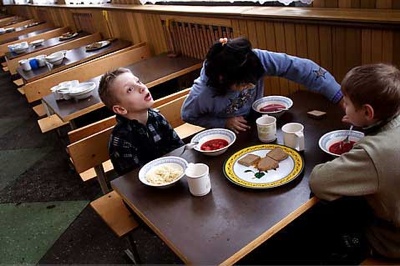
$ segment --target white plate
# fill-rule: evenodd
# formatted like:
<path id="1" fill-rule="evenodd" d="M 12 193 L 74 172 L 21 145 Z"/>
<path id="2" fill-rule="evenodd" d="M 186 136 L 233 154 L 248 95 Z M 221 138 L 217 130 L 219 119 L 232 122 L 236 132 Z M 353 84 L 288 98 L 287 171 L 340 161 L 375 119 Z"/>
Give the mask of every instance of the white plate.
<path id="1" fill-rule="evenodd" d="M 295 179 L 302 171 L 304 167 L 304 163 L 302 158 L 298 152 L 286 146 L 274 144 L 263 144 L 261 145 L 252 146 L 241 150 L 232 155 L 224 164 L 223 168 L 225 176 L 233 183 L 244 187 L 256 189 L 262 189 L 271 188 L 283 185 Z M 268 152 L 276 147 L 280 147 L 289 155 L 286 159 L 279 162 L 279 166 L 276 170 L 260 171 L 253 166 L 247 167 L 238 163 L 239 160 L 246 155 L 251 153 L 264 158 Z"/>
<path id="2" fill-rule="evenodd" d="M 90 44 L 86 46 L 86 51 L 93 51 L 101 49 L 111 44 L 111 42 L 106 40 L 105 41 L 101 41 Z"/>
<path id="3" fill-rule="evenodd" d="M 79 34 L 76 32 L 68 36 L 62 36 L 62 34 L 59 38 L 59 40 L 67 40 L 75 37 Z"/>
<path id="4" fill-rule="evenodd" d="M 184 175 L 185 169 L 187 168 L 188 162 L 184 159 L 179 157 L 173 156 L 168 156 L 164 157 L 158 158 L 144 165 L 140 170 L 138 175 L 141 182 L 146 185 L 154 187 L 167 187 L 175 183 L 181 179 Z M 169 165 L 181 169 L 182 173 L 182 174 L 175 179 L 173 181 L 161 184 L 157 184 L 149 183 L 146 178 L 146 174 L 151 170 L 153 170 L 163 165 Z"/>

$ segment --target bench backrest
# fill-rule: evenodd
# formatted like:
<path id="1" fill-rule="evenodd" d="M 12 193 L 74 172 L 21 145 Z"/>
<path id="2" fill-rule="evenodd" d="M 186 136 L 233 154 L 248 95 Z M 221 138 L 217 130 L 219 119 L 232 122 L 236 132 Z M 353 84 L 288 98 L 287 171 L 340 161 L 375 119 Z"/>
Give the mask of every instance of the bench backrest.
<path id="1" fill-rule="evenodd" d="M 108 142 L 114 126 L 111 126 L 100 131 L 68 145 L 67 149 L 75 167 L 77 172 L 80 173 L 96 166 L 98 166 L 109 159 L 108 146 Z M 181 119 L 181 107 L 188 94 L 175 99 L 158 107 L 159 110 L 171 124 L 174 128 L 185 123 Z"/>
<path id="2" fill-rule="evenodd" d="M 68 135 L 70 143 L 73 143 L 77 141 L 93 134 L 102 130 L 110 127 L 116 124 L 115 116 L 112 116 L 101 120 L 68 132 Z M 189 94 L 190 88 L 188 88 L 175 93 L 174 93 L 158 99 L 153 103 L 153 108 L 158 108 L 163 105 L 174 100 Z M 171 121 L 168 122 L 172 124 Z"/>
<path id="3" fill-rule="evenodd" d="M 89 61 L 56 73 L 26 84 L 23 88 L 28 102 L 34 102 L 51 93 L 51 87 L 52 87 L 66 80 L 77 80 L 81 82 L 85 81 L 103 74 L 107 71 L 120 66 L 128 65 L 147 58 L 151 56 L 150 47 L 145 43 L 141 43 L 118 51 Z"/>

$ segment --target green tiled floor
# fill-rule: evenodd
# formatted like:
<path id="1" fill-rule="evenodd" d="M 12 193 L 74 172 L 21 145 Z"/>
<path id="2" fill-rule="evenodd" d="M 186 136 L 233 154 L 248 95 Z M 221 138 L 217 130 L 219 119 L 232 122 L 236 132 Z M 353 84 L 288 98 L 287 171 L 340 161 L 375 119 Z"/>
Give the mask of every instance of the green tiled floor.
<path id="1" fill-rule="evenodd" d="M 73 201 L 69 202 L 47 202 L 43 203 L 1 204 L 0 207 L 0 264 L 19 264 L 23 263 L 36 264 L 40 259 L 60 236 L 83 209 L 87 205 L 88 201 Z"/>

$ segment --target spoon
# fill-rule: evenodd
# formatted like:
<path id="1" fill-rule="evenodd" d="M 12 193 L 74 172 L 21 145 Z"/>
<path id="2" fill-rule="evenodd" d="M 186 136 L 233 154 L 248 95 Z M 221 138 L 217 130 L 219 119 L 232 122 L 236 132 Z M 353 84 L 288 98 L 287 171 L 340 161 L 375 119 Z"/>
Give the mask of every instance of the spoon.
<path id="1" fill-rule="evenodd" d="M 351 134 L 353 129 L 353 125 L 351 125 L 346 137 L 343 141 L 341 141 L 340 145 L 341 149 L 345 144 L 351 143 L 350 142 L 349 138 Z"/>
<path id="2" fill-rule="evenodd" d="M 199 142 L 197 140 L 196 142 L 192 142 L 188 143 L 185 145 L 184 146 L 184 147 L 180 155 L 182 155 L 186 150 L 190 150 L 194 148 Z"/>

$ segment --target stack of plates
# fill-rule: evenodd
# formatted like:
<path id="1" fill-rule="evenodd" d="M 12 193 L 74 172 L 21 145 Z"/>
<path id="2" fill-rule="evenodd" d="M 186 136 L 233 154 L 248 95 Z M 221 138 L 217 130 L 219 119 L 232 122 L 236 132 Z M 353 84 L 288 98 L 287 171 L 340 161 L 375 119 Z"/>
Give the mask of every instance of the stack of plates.
<path id="1" fill-rule="evenodd" d="M 91 96 L 92 91 L 96 88 L 96 84 L 93 82 L 83 82 L 85 83 L 81 83 L 78 85 L 69 89 L 69 95 L 74 98 L 77 99 L 83 99 L 88 97 Z"/>

